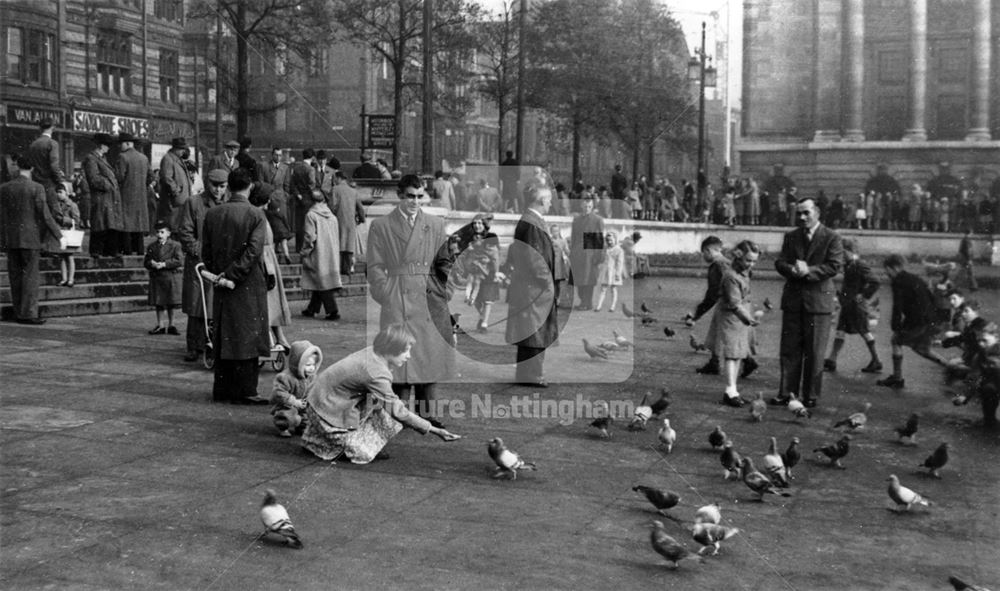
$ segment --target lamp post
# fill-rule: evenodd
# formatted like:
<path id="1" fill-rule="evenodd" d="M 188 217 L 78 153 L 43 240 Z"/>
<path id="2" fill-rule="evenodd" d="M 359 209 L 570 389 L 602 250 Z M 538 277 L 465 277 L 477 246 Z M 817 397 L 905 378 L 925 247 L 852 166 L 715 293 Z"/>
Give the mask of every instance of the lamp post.
<path id="1" fill-rule="evenodd" d="M 715 68 L 710 66 L 706 67 L 706 23 L 702 21 L 701 34 L 701 43 L 700 50 L 696 50 L 698 57 L 692 57 L 688 65 L 688 79 L 699 83 L 699 109 L 698 132 L 698 146 L 697 165 L 698 173 L 703 173 L 705 166 L 705 87 L 716 87 L 717 72 Z"/>

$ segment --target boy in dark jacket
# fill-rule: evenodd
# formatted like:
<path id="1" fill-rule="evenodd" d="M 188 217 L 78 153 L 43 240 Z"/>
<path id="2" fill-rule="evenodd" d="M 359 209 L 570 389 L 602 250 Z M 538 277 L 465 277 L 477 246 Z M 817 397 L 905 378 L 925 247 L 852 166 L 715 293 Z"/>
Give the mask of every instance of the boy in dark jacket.
<path id="1" fill-rule="evenodd" d="M 837 294 L 840 309 L 833 346 L 829 356 L 824 362 L 824 370 L 833 372 L 837 369 L 836 361 L 839 353 L 842 348 L 847 334 L 858 334 L 863 338 L 871 356 L 869 364 L 860 371 L 867 373 L 880 373 L 883 367 L 876 350 L 875 341 L 870 329 L 869 320 L 872 305 L 870 301 L 881 286 L 868 265 L 860 260 L 855 241 L 846 237 L 842 241 L 845 253 L 844 279 Z"/>
<path id="2" fill-rule="evenodd" d="M 925 282 L 915 275 L 906 271 L 903 259 L 900 255 L 893 254 L 885 259 L 884 266 L 892 282 L 893 306 L 891 323 L 892 335 L 892 351 L 893 373 L 889 377 L 876 381 L 877 385 L 900 389 L 906 386 L 902 374 L 903 347 L 907 346 L 923 357 L 943 366 L 947 364 L 944 359 L 931 350 L 931 345 L 937 330 L 933 297 L 930 289 Z"/>

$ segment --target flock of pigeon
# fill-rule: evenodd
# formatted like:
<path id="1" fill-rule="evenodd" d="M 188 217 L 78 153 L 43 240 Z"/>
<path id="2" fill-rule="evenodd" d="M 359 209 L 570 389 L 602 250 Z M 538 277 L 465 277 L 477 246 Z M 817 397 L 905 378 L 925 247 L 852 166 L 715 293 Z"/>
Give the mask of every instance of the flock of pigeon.
<path id="1" fill-rule="evenodd" d="M 767 453 L 762 456 L 759 470 L 752 457 L 741 455 L 720 425 L 716 425 L 706 438 L 711 449 L 718 452 L 725 480 L 741 481 L 754 495 L 753 500 L 762 502 L 767 494 L 789 497 L 793 471 L 802 458 L 800 437 L 792 437 L 784 451 L 779 451 L 777 438 L 770 437 Z M 722 524 L 721 505 L 714 503 L 699 507 L 687 529 L 700 548 L 696 553 L 668 533 L 662 521 L 651 521 L 650 542 L 653 550 L 666 559 L 669 568 L 676 569 L 683 560 L 704 561 L 704 555 L 714 556 L 719 553 L 722 543 L 740 533 L 741 529 Z M 657 443 L 660 451 L 668 455 L 672 452 L 678 436 L 665 414 L 672 401 L 670 392 L 664 387 L 656 399 L 648 392 L 642 397 L 626 427 L 628 431 L 645 431 L 650 420 L 658 420 Z M 826 458 L 832 468 L 847 469 L 841 461 L 850 453 L 852 437 L 866 428 L 871 404 L 866 402 L 861 409 L 833 423 L 831 429 L 842 431 L 838 439 L 812 449 L 813 453 Z M 274 491 L 267 490 L 261 510 L 261 518 L 266 528 L 265 535 L 277 535 L 293 548 L 302 548 L 302 543 L 294 528 L 284 507 L 277 503 Z M 536 471 L 536 463 L 526 461 L 497 437 L 489 441 L 487 451 L 495 467 L 490 477 L 516 480 L 519 471 Z M 893 505 L 891 512 L 908 512 L 916 506 L 930 507 L 932 501 L 912 489 L 902 485 L 897 475 L 889 474 L 887 493 Z M 667 512 L 679 504 L 682 498 L 674 491 L 639 484 L 632 487 L 633 491 L 641 493 L 660 515 L 681 523 Z M 617 331 L 613 331 L 613 338 L 595 345 L 583 338 L 584 350 L 592 359 L 608 359 L 611 352 L 633 348 L 635 344 Z M 949 444 L 943 441 L 917 468 L 927 468 L 930 477 L 941 478 L 940 471 L 949 461 Z M 899 443 L 915 446 L 920 416 L 913 412 L 904 423 L 894 428 Z M 597 407 L 597 416 L 589 425 L 602 439 L 610 439 L 613 420 L 607 403 Z M 750 422 L 761 423 L 767 410 L 767 404 L 759 392 L 749 406 Z M 623 311 L 628 318 L 639 317 L 645 326 L 657 322 L 644 301 L 637 314 L 623 304 Z M 786 408 L 796 419 L 811 419 L 811 411 L 793 396 Z M 956 590 L 989 591 L 985 588 L 951 576 L 948 581 Z M 690 344 L 696 351 L 705 349 L 692 335 Z M 665 331 L 668 337 L 674 336 L 670 328 Z M 764 306 L 770 310 L 769 301 Z"/>

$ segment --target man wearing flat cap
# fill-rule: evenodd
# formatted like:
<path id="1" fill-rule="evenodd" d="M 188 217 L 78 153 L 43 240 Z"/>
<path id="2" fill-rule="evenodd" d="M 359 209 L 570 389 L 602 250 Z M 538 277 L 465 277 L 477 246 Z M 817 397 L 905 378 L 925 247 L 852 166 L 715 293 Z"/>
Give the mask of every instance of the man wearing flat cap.
<path id="1" fill-rule="evenodd" d="M 179 208 L 191 198 L 191 182 L 187 171 L 185 154 L 189 150 L 185 138 L 180 137 L 171 139 L 171 148 L 161 160 L 159 172 L 159 198 L 157 210 L 157 220 L 167 220 L 171 227 L 177 227 L 177 220 Z"/>
<path id="2" fill-rule="evenodd" d="M 225 143 L 223 152 L 213 157 L 209 162 L 205 170 L 205 176 L 212 170 L 218 169 L 225 170 L 227 173 L 240 167 L 239 161 L 236 157 L 240 149 L 240 143 L 234 140 L 230 140 Z"/>
<path id="3" fill-rule="evenodd" d="M 65 175 L 60 165 L 59 156 L 60 150 L 59 145 L 52 137 L 54 130 L 54 121 L 50 118 L 45 118 L 39 124 L 41 135 L 30 144 L 26 154 L 32 165 L 31 174 L 31 179 L 43 185 L 49 198 L 50 203 L 55 194 L 55 188 L 66 180 Z"/>
<path id="4" fill-rule="evenodd" d="M 125 254 L 144 254 L 143 239 L 150 229 L 149 211 L 147 205 L 147 197 L 148 189 L 155 181 L 148 158 L 135 148 L 136 137 L 127 132 L 121 132 L 118 138 L 121 145 L 121 149 L 117 164 L 117 175 L 121 191 L 123 210 L 123 238 L 122 249 Z"/>
<path id="5" fill-rule="evenodd" d="M 104 133 L 97 133 L 92 139 L 97 146 L 83 161 L 82 166 L 91 193 L 91 231 L 90 252 L 91 256 L 116 256 L 122 253 L 123 208 L 120 187 L 117 175 L 112 165 L 107 161 L 107 155 L 113 143 L 111 135 Z"/>

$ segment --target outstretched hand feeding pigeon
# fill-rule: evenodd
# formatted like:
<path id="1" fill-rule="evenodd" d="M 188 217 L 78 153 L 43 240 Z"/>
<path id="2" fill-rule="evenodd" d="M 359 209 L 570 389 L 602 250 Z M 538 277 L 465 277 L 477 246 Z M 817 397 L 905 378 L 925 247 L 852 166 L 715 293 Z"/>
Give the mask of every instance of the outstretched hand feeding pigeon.
<path id="1" fill-rule="evenodd" d="M 299 550 L 303 545 L 292 524 L 286 509 L 277 501 L 275 492 L 271 489 L 266 489 L 260 512 L 260 517 L 266 529 L 266 533 L 281 536 L 287 545 Z"/>

